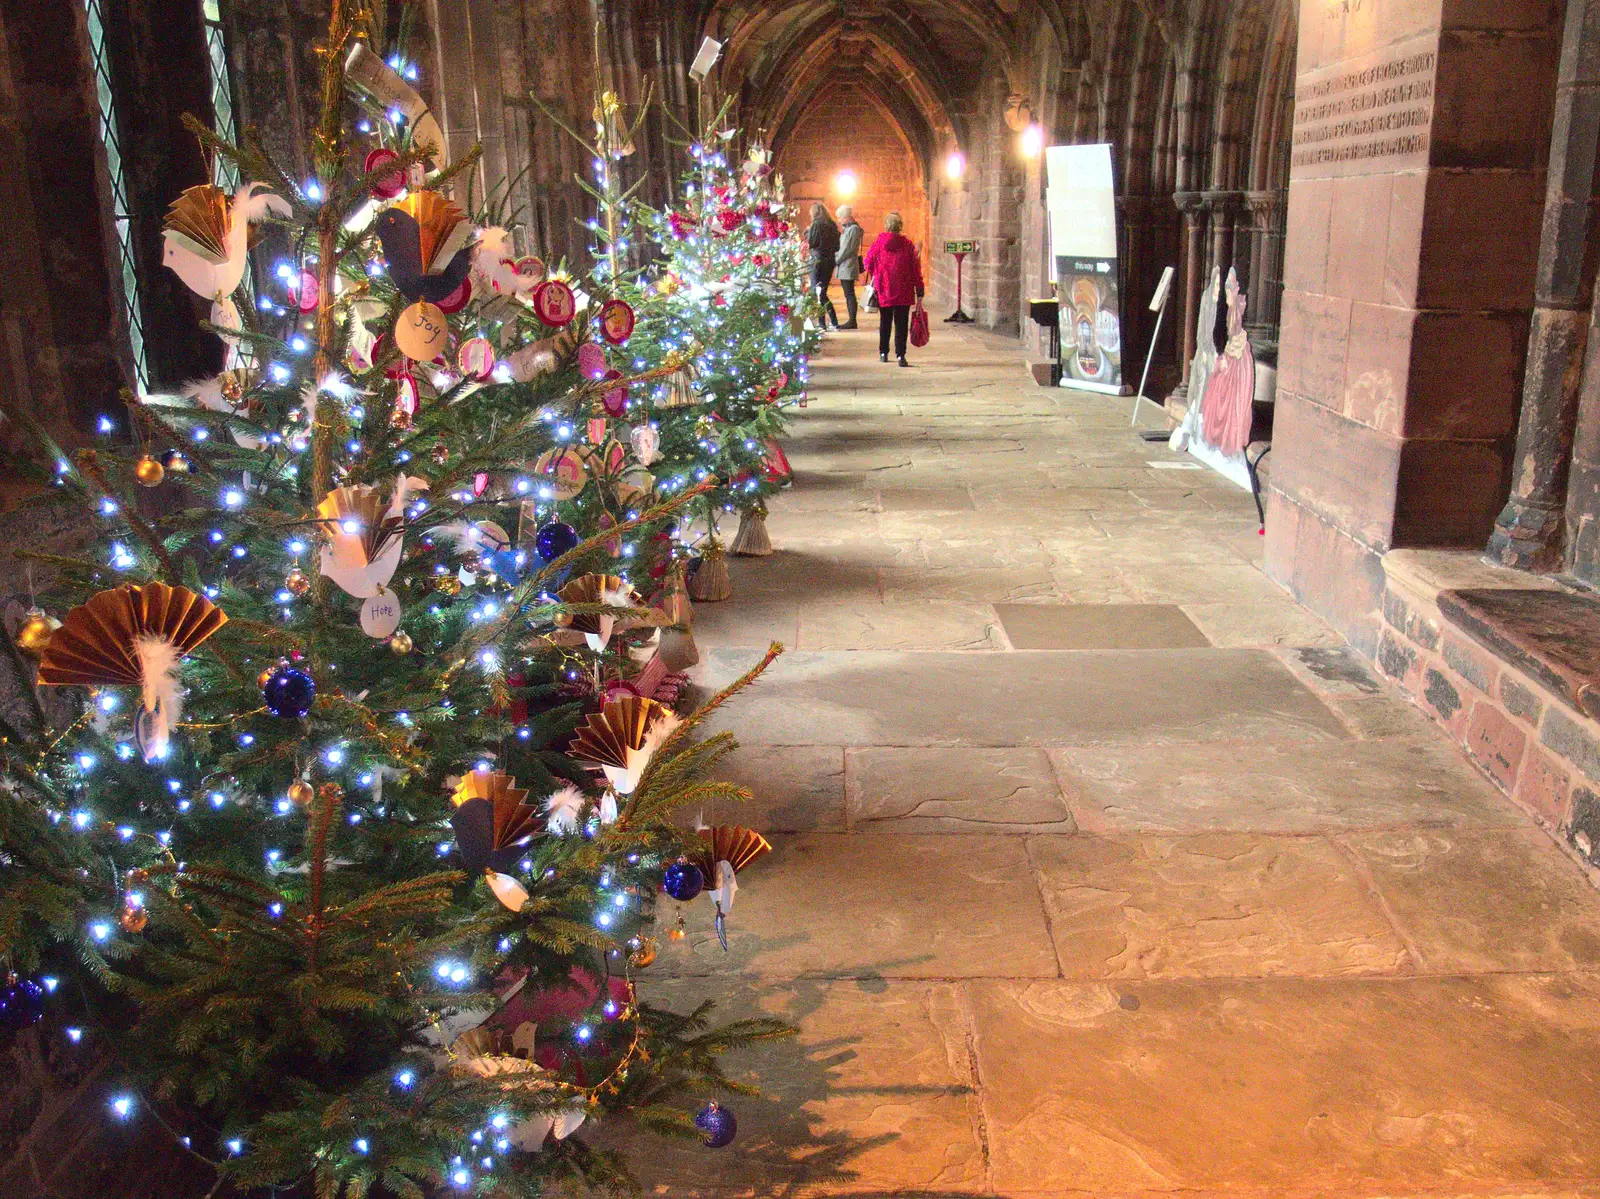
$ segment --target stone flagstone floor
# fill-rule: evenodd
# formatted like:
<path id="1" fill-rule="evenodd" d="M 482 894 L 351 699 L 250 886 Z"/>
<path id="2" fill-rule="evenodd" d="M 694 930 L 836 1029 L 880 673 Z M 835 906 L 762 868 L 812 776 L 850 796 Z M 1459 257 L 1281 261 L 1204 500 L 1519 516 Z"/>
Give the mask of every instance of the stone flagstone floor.
<path id="1" fill-rule="evenodd" d="M 800 1039 L 736 1055 L 733 1070 L 763 1095 L 735 1101 L 741 1137 L 729 1150 L 651 1144 L 647 1184 L 655 1194 L 1474 1196 L 1600 1195 L 1600 899 L 1542 832 L 1470 768 L 1440 734 L 1262 574 L 1255 511 L 1246 493 L 1129 432 L 1129 401 L 1035 388 L 1013 343 L 936 324 L 934 342 L 907 371 L 876 362 L 874 332 L 832 338 L 814 363 L 814 401 L 792 421 L 795 486 L 772 506 L 773 557 L 732 561 L 735 599 L 696 608 L 704 684 L 732 679 L 774 638 L 791 651 L 722 719 L 743 744 L 729 771 L 757 792 L 747 810 L 703 813 L 767 831 L 776 851 L 745 874 L 722 953 L 703 900 L 685 909 L 689 939 L 664 946 L 645 992 L 658 1001 L 717 997 L 726 1013 L 776 1013 L 799 1025 Z"/>

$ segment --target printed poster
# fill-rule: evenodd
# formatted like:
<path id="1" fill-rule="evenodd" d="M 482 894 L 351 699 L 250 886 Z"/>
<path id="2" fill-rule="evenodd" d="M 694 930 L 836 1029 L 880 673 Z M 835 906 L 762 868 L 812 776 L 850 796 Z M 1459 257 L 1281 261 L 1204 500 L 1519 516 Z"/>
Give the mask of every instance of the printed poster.
<path id="1" fill-rule="evenodd" d="M 1047 191 L 1046 195 L 1052 268 L 1060 312 L 1062 386 L 1124 395 L 1117 256 L 1115 195 L 1109 144 L 1048 147 L 1046 151 Z"/>

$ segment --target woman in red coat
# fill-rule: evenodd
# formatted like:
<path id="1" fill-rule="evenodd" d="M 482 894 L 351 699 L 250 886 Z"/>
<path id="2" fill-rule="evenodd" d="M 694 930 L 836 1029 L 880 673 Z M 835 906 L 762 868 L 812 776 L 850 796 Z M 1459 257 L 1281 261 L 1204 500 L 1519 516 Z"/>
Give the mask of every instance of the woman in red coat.
<path id="1" fill-rule="evenodd" d="M 898 212 L 890 212 L 884 217 L 885 231 L 878 236 L 866 254 L 864 266 L 880 308 L 880 361 L 887 362 L 892 326 L 898 364 L 903 367 L 909 366 L 906 357 L 910 310 L 924 295 L 924 282 L 915 244 L 902 235 L 903 221 Z"/>

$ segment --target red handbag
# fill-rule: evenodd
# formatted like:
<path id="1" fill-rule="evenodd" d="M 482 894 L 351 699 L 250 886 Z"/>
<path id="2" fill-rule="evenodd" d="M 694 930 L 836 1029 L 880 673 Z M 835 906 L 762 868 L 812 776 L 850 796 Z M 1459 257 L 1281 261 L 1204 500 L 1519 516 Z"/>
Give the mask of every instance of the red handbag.
<path id="1" fill-rule="evenodd" d="M 911 345 L 918 348 L 924 347 L 928 344 L 930 337 L 930 329 L 928 317 L 925 309 L 919 303 L 911 315 L 909 325 L 909 340 Z"/>

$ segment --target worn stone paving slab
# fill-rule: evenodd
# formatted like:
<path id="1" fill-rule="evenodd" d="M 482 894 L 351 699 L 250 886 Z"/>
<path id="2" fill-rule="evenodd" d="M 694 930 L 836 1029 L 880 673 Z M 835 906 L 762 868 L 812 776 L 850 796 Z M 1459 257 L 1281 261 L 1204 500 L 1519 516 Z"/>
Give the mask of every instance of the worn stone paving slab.
<path id="1" fill-rule="evenodd" d="M 998 650 L 1006 646 L 991 606 L 983 604 L 923 600 L 918 602 L 887 602 L 872 604 L 801 604 L 797 645 L 804 650 Z"/>
<path id="2" fill-rule="evenodd" d="M 965 488 L 945 487 L 888 487 L 879 489 L 880 509 L 885 512 L 957 511 L 974 509 L 972 497 Z"/>
<path id="3" fill-rule="evenodd" d="M 843 831 L 847 825 L 845 796 L 844 753 L 841 747 L 811 746 L 750 746 L 741 746 L 715 766 L 714 777 L 751 789 L 753 797 L 747 804 L 723 801 L 678 814 L 681 821 L 690 825 L 740 824 L 766 833 L 804 831 Z"/>
<path id="4" fill-rule="evenodd" d="M 846 792 L 851 826 L 898 832 L 1030 832 L 1071 833 L 1076 829 L 1045 750 L 1029 747 L 997 749 L 870 747 L 846 750 Z"/>
<path id="5" fill-rule="evenodd" d="M 1067 799 L 1081 828 L 1093 832 L 1193 832 L 1222 831 L 1293 833 L 1405 825 L 1515 827 L 1526 822 L 1449 744 L 1432 736 L 1408 741 L 1287 742 L 1261 738 L 1176 747 L 1140 745 L 1053 750 Z"/>
<path id="6" fill-rule="evenodd" d="M 1181 605 L 1182 609 L 1212 644 L 1222 647 L 1273 646 L 1342 646 L 1343 639 L 1319 618 L 1284 597 L 1273 603 L 1202 603 Z"/>
<path id="7" fill-rule="evenodd" d="M 1578 866 L 1566 858 L 1542 830 L 1524 827 L 1489 831 L 1466 829 L 1433 830 L 1413 829 L 1348 835 L 1340 839 L 1364 862 L 1397 921 L 1415 947 L 1425 970 L 1440 973 L 1593 969 L 1600 967 L 1600 905 Z"/>
<path id="8" fill-rule="evenodd" d="M 885 602 L 915 600 L 959 600 L 977 602 L 1007 602 L 1060 600 L 1054 575 L 1047 566 L 1030 566 L 1003 568 L 934 568 L 926 566 L 883 568 L 878 575 Z"/>
<path id="9" fill-rule="evenodd" d="M 999 604 L 994 607 L 1012 647 L 1018 650 L 1156 649 L 1190 648 L 1209 645 L 1207 638 L 1178 607 L 1167 605 L 1093 604 Z"/>
<path id="10" fill-rule="evenodd" d="M 1600 1109 L 1593 1101 L 1600 1078 L 1600 981 L 1580 977 L 1492 976 L 1470 979 L 1277 980 L 1204 983 L 979 982 L 969 985 L 995 1188 L 1002 1193 L 1058 1190 L 1105 1194 L 1202 1190 L 1370 1196 L 1545 1184 L 1600 1187 Z"/>
<path id="11" fill-rule="evenodd" d="M 1039 839 L 1029 842 L 1064 976 L 1070 979 L 1295 976 L 1397 973 L 1409 965 L 1405 946 L 1351 864 L 1332 843 L 1317 837 L 1268 837 L 1240 834 L 1208 834 L 1194 837 L 1125 836 Z"/>
<path id="12" fill-rule="evenodd" d="M 1086 651 L 1067 655 L 1046 652 L 968 653 L 870 651 L 794 652 L 780 658 L 757 686 L 711 718 L 710 727 L 731 729 L 742 742 L 771 744 L 1047 746 L 1265 738 L 1310 742 L 1345 737 L 1339 721 L 1272 656 L 1259 650 Z M 712 649 L 703 656 L 700 680 L 711 690 L 726 685 L 750 667 L 758 655 L 735 649 Z"/>
<path id="13" fill-rule="evenodd" d="M 713 933 L 713 907 L 707 898 L 683 906 L 688 936 L 663 943 L 654 970 L 664 974 L 721 976 L 742 973 L 768 977 L 897 978 L 1056 977 L 1056 961 L 1021 837 L 999 835 L 834 835 L 817 833 L 773 836 L 774 852 L 745 869 L 728 921 L 729 951 L 722 951 Z M 670 901 L 661 914 L 672 920 Z"/>
<path id="14" fill-rule="evenodd" d="M 800 1028 L 799 1037 L 731 1053 L 723 1063 L 733 1080 L 758 1087 L 761 1095 L 726 1098 L 738 1118 L 738 1139 L 732 1148 L 713 1153 L 697 1143 L 609 1127 L 598 1143 L 628 1147 L 646 1194 L 678 1196 L 760 1196 L 863 1193 L 893 1195 L 986 1193 L 984 1156 L 968 1042 L 970 1030 L 957 988 L 944 982 L 816 981 L 766 983 L 757 990 L 735 989 L 723 997 L 713 1018 L 719 1021 L 756 1016 L 776 1017 Z M 645 1002 L 686 1013 L 706 996 L 702 979 L 688 986 L 652 971 L 640 975 L 640 992 Z"/>

